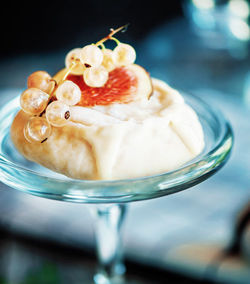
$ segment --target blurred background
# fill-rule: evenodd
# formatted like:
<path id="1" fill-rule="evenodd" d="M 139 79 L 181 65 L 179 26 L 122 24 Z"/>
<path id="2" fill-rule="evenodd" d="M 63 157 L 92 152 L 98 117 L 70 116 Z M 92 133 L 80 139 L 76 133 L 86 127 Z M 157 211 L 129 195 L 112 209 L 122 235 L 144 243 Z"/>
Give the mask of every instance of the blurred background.
<path id="1" fill-rule="evenodd" d="M 127 32 L 118 34 L 118 39 L 134 46 L 137 51 L 137 63 L 145 67 L 153 77 L 157 77 L 184 92 L 190 92 L 219 107 L 232 124 L 235 136 L 235 143 L 231 158 L 222 170 L 205 182 L 181 193 L 152 200 L 130 204 L 127 218 L 123 227 L 125 256 L 130 283 L 210 283 L 250 283 L 250 125 L 250 0 L 179 0 L 166 2 L 157 0 L 150 2 L 135 0 L 122 1 L 118 0 L 94 1 L 56 1 L 38 0 L 31 3 L 27 1 L 5 2 L 6 9 L 2 9 L 0 21 L 1 25 L 0 64 L 0 91 L 1 105 L 22 92 L 26 87 L 26 79 L 29 74 L 37 70 L 45 70 L 53 75 L 64 66 L 64 58 L 69 50 L 97 41 L 108 33 L 110 28 L 115 28 L 130 22 Z M 94 237 L 92 220 L 87 207 L 92 205 L 73 204 L 47 200 L 16 191 L 0 183 L 0 284 L 57 283 L 90 283 L 95 267 Z"/>

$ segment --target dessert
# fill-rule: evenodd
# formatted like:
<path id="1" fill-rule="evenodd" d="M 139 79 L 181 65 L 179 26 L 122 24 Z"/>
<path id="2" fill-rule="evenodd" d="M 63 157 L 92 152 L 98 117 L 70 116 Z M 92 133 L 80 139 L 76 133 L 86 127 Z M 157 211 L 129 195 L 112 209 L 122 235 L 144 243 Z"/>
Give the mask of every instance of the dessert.
<path id="1" fill-rule="evenodd" d="M 53 77 L 44 71 L 36 71 L 28 77 L 28 87 L 20 96 L 21 109 L 17 114 L 12 124 L 11 135 L 14 145 L 23 156 L 50 169 L 76 179 L 122 179 L 139 177 L 162 173 L 175 169 L 198 155 L 204 147 L 203 130 L 196 114 L 192 108 L 186 104 L 182 96 L 175 90 L 162 81 L 151 77 L 145 69 L 135 63 L 136 53 L 133 47 L 114 38 L 114 34 L 125 28 L 121 27 L 115 30 L 111 29 L 110 34 L 96 43 L 88 45 L 82 48 L 75 48 L 67 54 L 65 61 L 65 68 L 61 70 Z M 107 49 L 104 44 L 107 40 L 114 40 L 117 45 L 113 50 Z"/>

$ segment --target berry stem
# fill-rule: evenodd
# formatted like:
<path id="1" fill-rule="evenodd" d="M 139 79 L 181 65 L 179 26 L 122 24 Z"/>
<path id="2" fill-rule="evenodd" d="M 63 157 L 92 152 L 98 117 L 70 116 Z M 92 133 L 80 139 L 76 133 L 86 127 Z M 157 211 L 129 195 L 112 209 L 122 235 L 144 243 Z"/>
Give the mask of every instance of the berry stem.
<path id="1" fill-rule="evenodd" d="M 57 81 L 54 79 L 52 78 L 49 80 L 55 83 L 55 88 L 58 84 Z"/>
<path id="2" fill-rule="evenodd" d="M 126 29 L 128 25 L 127 23 L 126 25 L 124 25 L 114 30 L 115 29 L 110 29 L 111 31 L 107 36 L 100 40 L 96 43 L 96 46 L 98 46 L 102 44 L 106 41 L 110 39 L 113 39 L 114 41 L 113 35 L 120 31 L 125 30 L 126 30 Z"/>
<path id="3" fill-rule="evenodd" d="M 74 60 L 72 63 L 72 64 L 63 77 L 60 82 L 60 83 L 64 81 L 65 81 L 65 80 L 70 73 L 73 69 L 78 63 L 77 64 Z"/>
<path id="4" fill-rule="evenodd" d="M 65 81 L 67 77 L 71 72 L 74 67 L 78 64 L 80 63 L 76 61 L 73 61 L 71 66 L 69 67 L 67 71 L 61 79 L 61 81 L 60 79 L 58 83 L 56 80 L 52 79 L 50 80 L 53 80 L 55 82 L 55 86 L 58 86 Z M 55 89 L 54 89 L 52 93 L 51 92 L 50 97 L 52 97 L 54 95 Z"/>
<path id="5" fill-rule="evenodd" d="M 100 45 L 103 50 L 105 50 L 105 46 L 102 42 Z"/>
<path id="6" fill-rule="evenodd" d="M 114 37 L 110 37 L 110 41 L 111 40 L 115 41 L 118 46 L 120 43 L 120 41 Z"/>

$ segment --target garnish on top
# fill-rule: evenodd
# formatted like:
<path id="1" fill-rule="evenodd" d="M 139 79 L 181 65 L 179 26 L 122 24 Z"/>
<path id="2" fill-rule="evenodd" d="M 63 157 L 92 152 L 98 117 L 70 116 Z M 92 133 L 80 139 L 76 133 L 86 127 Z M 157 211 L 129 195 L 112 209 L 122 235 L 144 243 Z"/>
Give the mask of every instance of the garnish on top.
<path id="1" fill-rule="evenodd" d="M 21 94 L 20 103 L 22 110 L 31 116 L 25 127 L 24 132 L 25 138 L 30 142 L 45 142 L 51 133 L 51 125 L 55 127 L 63 127 L 70 119 L 70 107 L 75 105 L 87 107 L 98 105 L 108 105 L 114 103 L 127 103 L 140 98 L 148 98 L 152 92 L 152 86 L 150 76 L 143 68 L 138 65 L 134 64 L 136 57 L 136 53 L 133 47 L 128 44 L 122 43 L 117 39 L 113 37 L 117 32 L 125 30 L 127 25 L 111 30 L 110 34 L 94 44 L 87 45 L 82 48 L 76 48 L 72 50 L 66 55 L 65 62 L 66 67 L 58 73 L 52 78 L 46 71 L 36 71 L 29 76 L 27 82 L 28 88 Z M 111 40 L 115 41 L 117 45 L 113 50 L 105 48 L 104 44 L 107 40 Z"/>

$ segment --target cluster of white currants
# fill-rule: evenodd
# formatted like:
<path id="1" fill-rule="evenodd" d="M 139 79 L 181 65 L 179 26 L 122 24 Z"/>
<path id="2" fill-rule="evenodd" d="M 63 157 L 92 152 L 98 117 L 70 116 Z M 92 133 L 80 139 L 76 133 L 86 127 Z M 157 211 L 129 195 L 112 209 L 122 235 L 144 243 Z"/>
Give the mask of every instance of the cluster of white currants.
<path id="1" fill-rule="evenodd" d="M 70 51 L 65 58 L 65 62 L 66 68 L 70 69 L 70 73 L 77 75 L 83 75 L 84 81 L 88 86 L 93 87 L 100 87 L 104 86 L 108 79 L 109 72 L 119 66 L 123 66 L 133 64 L 136 58 L 136 53 L 134 49 L 131 45 L 123 43 L 117 41 L 117 45 L 113 50 L 105 48 L 103 44 L 99 44 L 103 49 L 99 49 L 98 44 L 87 45 L 82 48 L 76 48 Z"/>
<path id="2" fill-rule="evenodd" d="M 21 94 L 20 103 L 22 110 L 31 116 L 24 129 L 25 138 L 30 142 L 44 142 L 49 136 L 51 132 L 51 126 L 60 127 L 65 125 L 70 118 L 70 106 L 77 104 L 81 99 L 81 90 L 76 84 L 69 80 L 63 81 L 55 90 L 56 83 L 47 72 L 42 71 L 38 71 L 31 74 L 28 79 L 28 88 Z M 51 95 L 53 92 L 53 98 Z"/>
<path id="3" fill-rule="evenodd" d="M 103 87 L 108 80 L 109 72 L 118 67 L 133 64 L 136 58 L 136 52 L 132 46 L 120 42 L 112 36 L 119 31 L 123 30 L 127 25 L 114 30 L 112 28 L 110 34 L 95 44 L 88 45 L 82 48 L 76 48 L 70 51 L 66 56 L 65 63 L 67 70 L 60 82 L 56 82 L 46 71 L 38 71 L 31 74 L 28 78 L 28 88 L 22 94 L 20 98 L 20 103 L 22 110 L 30 116 L 24 130 L 25 138 L 30 142 L 44 142 L 49 136 L 51 132 L 51 126 L 60 127 L 65 125 L 70 118 L 70 107 L 79 103 L 82 95 L 79 86 L 66 78 L 70 74 L 83 76 L 84 82 L 91 87 Z M 114 40 L 117 44 L 114 50 L 106 49 L 103 43 L 109 39 Z"/>

